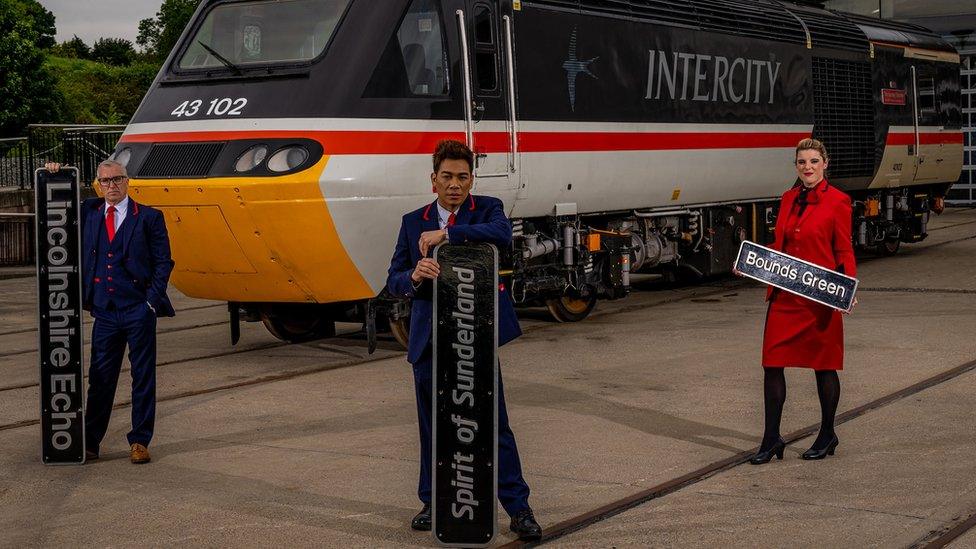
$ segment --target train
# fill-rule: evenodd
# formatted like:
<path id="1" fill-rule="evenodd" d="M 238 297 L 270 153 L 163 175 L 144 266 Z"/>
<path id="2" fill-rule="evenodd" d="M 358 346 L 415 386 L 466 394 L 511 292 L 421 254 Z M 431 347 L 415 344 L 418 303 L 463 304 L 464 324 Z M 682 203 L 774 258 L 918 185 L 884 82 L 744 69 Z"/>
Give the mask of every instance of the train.
<path id="1" fill-rule="evenodd" d="M 799 140 L 811 136 L 825 142 L 832 158 L 827 179 L 852 197 L 854 245 L 885 254 L 926 237 L 929 215 L 942 212 L 945 193 L 961 173 L 963 158 L 958 55 L 945 40 L 923 28 L 773 0 L 204 0 L 161 69 L 111 156 L 128 168 L 133 196 L 164 211 L 176 263 L 171 281 L 187 296 L 228 302 L 236 342 L 241 321 L 260 321 L 276 336 L 289 342 L 331 336 L 337 320 L 364 322 L 369 333 L 389 328 L 401 343 L 407 339 L 409 307 L 385 292 L 386 273 L 402 214 L 431 202 L 430 156 L 438 140 L 457 138 L 476 151 L 474 193 L 500 198 L 513 224 L 513 241 L 500 270 L 517 304 L 545 306 L 558 322 L 582 321 L 599 300 L 625 298 L 634 272 L 667 277 L 710 277 L 729 272 L 741 241 L 771 242 L 779 196 L 796 181 L 792 151 Z"/>

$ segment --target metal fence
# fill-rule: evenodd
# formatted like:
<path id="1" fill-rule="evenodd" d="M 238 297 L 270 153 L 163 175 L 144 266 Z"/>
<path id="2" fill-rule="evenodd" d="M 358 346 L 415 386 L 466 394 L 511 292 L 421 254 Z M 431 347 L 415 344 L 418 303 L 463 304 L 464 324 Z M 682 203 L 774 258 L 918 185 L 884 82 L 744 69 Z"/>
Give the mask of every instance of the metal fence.
<path id="1" fill-rule="evenodd" d="M 77 126 L 55 125 L 30 125 L 27 137 L 0 140 L 0 187 L 18 187 L 22 189 L 32 188 L 34 170 L 43 166 L 46 162 L 55 162 L 76 167 L 80 170 L 80 178 L 83 185 L 90 185 L 96 176 L 97 165 L 111 155 L 123 131 L 124 126 Z"/>
<path id="2" fill-rule="evenodd" d="M 0 267 L 28 265 L 34 264 L 34 219 L 26 215 L 21 217 L 12 217 L 0 215 Z"/>

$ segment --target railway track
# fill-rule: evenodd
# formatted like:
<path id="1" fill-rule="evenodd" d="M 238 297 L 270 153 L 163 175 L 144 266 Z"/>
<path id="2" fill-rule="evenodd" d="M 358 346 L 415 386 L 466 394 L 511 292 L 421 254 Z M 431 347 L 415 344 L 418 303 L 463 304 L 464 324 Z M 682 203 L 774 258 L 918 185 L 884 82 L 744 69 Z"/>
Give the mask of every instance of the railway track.
<path id="1" fill-rule="evenodd" d="M 226 304 L 214 304 L 212 305 L 206 305 L 190 307 L 183 309 L 179 309 L 176 313 L 182 313 L 200 310 L 220 307 L 225 308 Z M 15 335 L 34 332 L 36 331 L 36 327 L 32 327 L 4 332 L 0 332 L 0 337 Z"/>
<path id="2" fill-rule="evenodd" d="M 551 526 L 546 527 L 543 539 L 537 543 L 511 542 L 500 546 L 509 549 L 538 546 L 554 541 L 620 514 L 626 511 L 694 485 L 720 473 L 746 464 L 755 451 L 748 450 L 706 465 L 696 470 L 604 505 Z M 972 360 L 946 370 L 912 385 L 896 391 L 837 415 L 836 425 L 843 424 L 876 410 L 881 409 L 918 393 L 976 370 L 976 360 Z M 913 547 L 932 548 L 942 547 L 976 526 L 976 513 L 966 520 L 931 534 L 931 539 L 927 538 Z M 819 422 L 782 436 L 788 445 L 815 434 L 819 428 Z"/>
<path id="3" fill-rule="evenodd" d="M 961 520 L 951 522 L 941 529 L 936 530 L 910 546 L 910 549 L 940 549 L 947 546 L 970 531 L 976 528 L 976 512 Z"/>
<path id="4" fill-rule="evenodd" d="M 327 371 L 357 366 L 388 359 L 405 354 L 402 350 L 391 354 L 385 354 L 325 365 L 296 372 L 259 376 L 254 378 L 198 389 L 157 396 L 157 402 L 164 402 L 188 398 L 218 392 L 287 380 L 316 374 Z M 720 286 L 696 286 L 686 293 L 675 295 L 650 303 L 633 304 L 591 314 L 591 318 L 601 318 L 698 298 L 706 298 L 727 293 L 732 290 L 747 285 L 746 281 L 735 280 Z M 247 349 L 234 349 L 223 352 L 158 363 L 158 367 L 260 352 L 292 345 L 284 342 L 276 342 L 259 347 Z M 33 426 L 40 422 L 37 418 L 23 421 L 0 424 L 0 432 Z M 0 392 L 38 388 L 38 382 L 0 388 Z M 552 323 L 539 323 L 524 329 L 525 334 L 559 325 Z M 131 401 L 116 402 L 115 409 L 131 407 Z M 359 334 L 348 334 L 356 339 L 362 339 Z M 330 340 L 326 339 L 319 342 L 327 344 Z M 365 349 L 365 340 L 360 343 Z"/>
<path id="5" fill-rule="evenodd" d="M 166 329 L 161 329 L 157 331 L 157 336 L 162 335 L 181 332 L 210 327 L 228 324 L 228 321 L 221 321 L 215 322 L 197 324 Z M 21 349 L 13 351 L 9 351 L 0 353 L 0 358 L 5 358 L 29 354 L 38 352 L 36 348 L 32 348 L 28 349 Z M 0 387 L 0 391 L 4 390 Z"/>

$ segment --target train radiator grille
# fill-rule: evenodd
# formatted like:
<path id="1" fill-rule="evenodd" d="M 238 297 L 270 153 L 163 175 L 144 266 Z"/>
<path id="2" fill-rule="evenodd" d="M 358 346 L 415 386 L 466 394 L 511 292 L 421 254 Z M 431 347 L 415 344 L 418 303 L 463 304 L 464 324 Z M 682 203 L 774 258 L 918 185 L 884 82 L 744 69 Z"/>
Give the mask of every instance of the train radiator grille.
<path id="1" fill-rule="evenodd" d="M 224 147 L 224 143 L 158 143 L 153 145 L 146 159 L 142 164 L 137 174 L 139 178 L 206 178 Z"/>
<path id="2" fill-rule="evenodd" d="M 828 174 L 834 179 L 864 177 L 872 177 L 875 167 L 875 152 L 874 133 L 875 117 L 872 91 L 871 69 L 869 63 L 814 57 L 813 62 L 814 104 L 814 137 L 824 142 L 831 158 Z"/>

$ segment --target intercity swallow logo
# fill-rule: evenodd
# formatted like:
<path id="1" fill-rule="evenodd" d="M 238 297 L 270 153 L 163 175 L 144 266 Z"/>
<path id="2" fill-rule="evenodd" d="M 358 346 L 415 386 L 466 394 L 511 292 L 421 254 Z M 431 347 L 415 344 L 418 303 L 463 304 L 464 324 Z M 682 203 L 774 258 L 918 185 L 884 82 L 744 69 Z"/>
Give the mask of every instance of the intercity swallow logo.
<path id="1" fill-rule="evenodd" d="M 598 80 L 598 77 L 590 71 L 590 65 L 600 58 L 598 56 L 585 61 L 579 60 L 577 54 L 577 32 L 578 28 L 574 27 L 570 42 L 569 53 L 569 59 L 562 64 L 567 73 L 569 95 L 570 97 L 571 108 L 575 113 L 576 91 L 577 78 L 581 73 Z"/>

